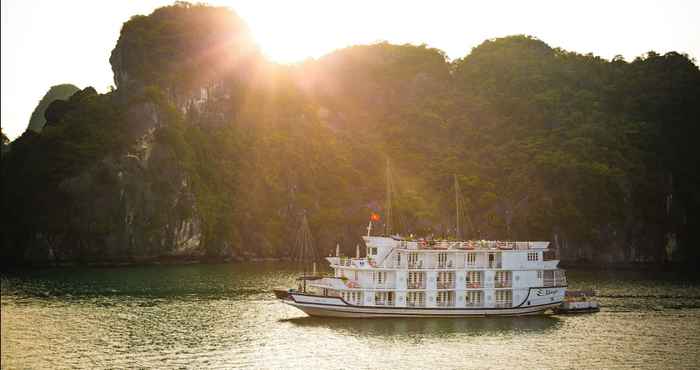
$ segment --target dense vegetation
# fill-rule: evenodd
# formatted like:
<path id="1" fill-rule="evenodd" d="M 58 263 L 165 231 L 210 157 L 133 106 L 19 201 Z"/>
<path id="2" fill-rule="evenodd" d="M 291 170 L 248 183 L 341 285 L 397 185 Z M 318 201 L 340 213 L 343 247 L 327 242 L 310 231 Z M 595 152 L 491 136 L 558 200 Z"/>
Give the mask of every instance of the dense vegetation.
<path id="1" fill-rule="evenodd" d="M 700 70 L 686 55 L 649 53 L 630 62 L 615 57 L 612 61 L 553 48 L 538 39 L 522 35 L 488 40 L 457 61 L 448 61 L 442 51 L 424 46 L 380 44 L 350 47 L 299 65 L 281 66 L 265 61 L 255 49 L 242 20 L 226 9 L 181 3 L 126 21 L 111 58 L 117 90 L 99 95 L 90 87 L 46 108 L 47 127 L 39 134 L 30 130 L 12 143 L 10 152 L 3 155 L 3 256 L 15 262 L 34 259 L 127 261 L 176 255 L 199 256 L 219 260 L 230 256 L 288 256 L 301 213 L 307 213 L 321 255 L 338 243 L 352 252 L 372 210 L 384 214 L 386 159 L 391 159 L 395 189 L 393 229 L 402 232 L 455 237 L 453 175 L 459 180 L 464 209 L 461 228 L 464 237 L 550 240 L 561 246 L 564 259 L 584 259 L 605 262 L 667 260 L 697 262 L 700 231 L 700 155 L 692 142 L 700 136 Z"/>

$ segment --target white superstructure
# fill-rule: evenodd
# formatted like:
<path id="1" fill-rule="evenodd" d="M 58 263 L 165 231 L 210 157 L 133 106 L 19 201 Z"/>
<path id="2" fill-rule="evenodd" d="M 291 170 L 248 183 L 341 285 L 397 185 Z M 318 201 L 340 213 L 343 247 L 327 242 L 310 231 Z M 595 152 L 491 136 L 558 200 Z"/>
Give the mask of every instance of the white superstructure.
<path id="1" fill-rule="evenodd" d="M 549 242 L 448 241 L 407 240 L 397 237 L 365 236 L 366 257 L 351 258 L 338 256 L 326 258 L 334 272 L 332 277 L 307 278 L 307 289 L 274 292 L 285 302 L 311 315 L 342 317 L 430 316 L 469 316 L 537 314 L 560 305 L 564 298 L 567 284 L 564 271 L 557 268 L 559 262 L 548 248 Z"/>

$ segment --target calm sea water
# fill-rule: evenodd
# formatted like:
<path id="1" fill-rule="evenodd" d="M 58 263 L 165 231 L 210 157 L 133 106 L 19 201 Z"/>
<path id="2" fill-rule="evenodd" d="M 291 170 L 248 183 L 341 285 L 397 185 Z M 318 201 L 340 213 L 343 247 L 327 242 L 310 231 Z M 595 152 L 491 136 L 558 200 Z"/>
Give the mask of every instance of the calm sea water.
<path id="1" fill-rule="evenodd" d="M 631 272 L 568 271 L 571 288 L 596 288 L 601 295 L 602 311 L 598 314 L 509 318 L 435 319 L 390 319 L 366 320 L 309 318 L 299 311 L 277 302 L 269 291 L 274 287 L 293 286 L 295 272 L 281 264 L 227 264 L 221 265 L 159 266 L 96 269 L 86 268 L 47 269 L 1 275 L 1 368 L 6 369 L 27 368 L 439 368 L 700 368 L 700 282 L 677 274 Z"/>

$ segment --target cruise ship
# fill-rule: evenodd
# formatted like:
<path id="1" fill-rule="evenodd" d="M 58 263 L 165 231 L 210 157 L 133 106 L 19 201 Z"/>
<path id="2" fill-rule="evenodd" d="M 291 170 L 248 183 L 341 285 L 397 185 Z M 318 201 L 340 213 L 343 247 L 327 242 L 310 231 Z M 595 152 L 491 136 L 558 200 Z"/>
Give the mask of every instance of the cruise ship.
<path id="1" fill-rule="evenodd" d="M 363 237 L 366 248 L 365 256 L 360 258 L 359 253 L 353 258 L 340 256 L 337 248 L 336 255 L 326 258 L 333 272 L 332 276 L 301 276 L 298 289 L 275 290 L 275 295 L 283 302 L 313 316 L 366 318 L 375 317 L 426 317 L 513 316 L 541 314 L 560 305 L 564 299 L 567 286 L 565 271 L 558 268 L 558 260 L 546 241 L 509 242 L 497 241 L 441 241 L 420 239 L 411 240 L 395 236 L 371 236 L 368 230 L 368 235 Z"/>

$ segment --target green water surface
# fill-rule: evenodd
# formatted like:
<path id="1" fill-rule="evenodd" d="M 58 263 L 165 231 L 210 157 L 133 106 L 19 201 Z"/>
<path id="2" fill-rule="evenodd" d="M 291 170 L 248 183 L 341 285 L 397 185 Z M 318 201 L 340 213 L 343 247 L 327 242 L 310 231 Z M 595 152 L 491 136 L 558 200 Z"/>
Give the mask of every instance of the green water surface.
<path id="1" fill-rule="evenodd" d="M 700 282 L 679 273 L 568 271 L 570 288 L 596 288 L 604 309 L 598 314 L 507 318 L 432 319 L 336 319 L 312 318 L 275 300 L 270 290 L 275 287 L 292 287 L 296 271 L 280 263 L 239 264 L 125 267 L 121 268 L 59 268 L 3 273 L 1 283 L 1 367 L 5 369 L 46 368 L 433 368 L 441 369 L 460 368 L 700 368 Z"/>

